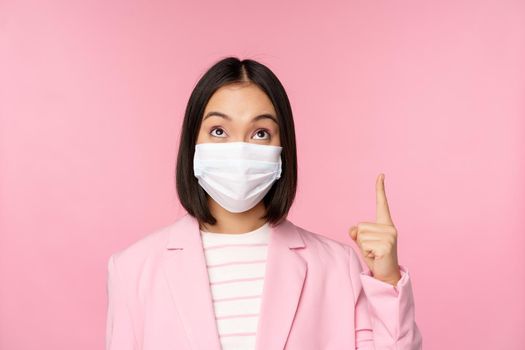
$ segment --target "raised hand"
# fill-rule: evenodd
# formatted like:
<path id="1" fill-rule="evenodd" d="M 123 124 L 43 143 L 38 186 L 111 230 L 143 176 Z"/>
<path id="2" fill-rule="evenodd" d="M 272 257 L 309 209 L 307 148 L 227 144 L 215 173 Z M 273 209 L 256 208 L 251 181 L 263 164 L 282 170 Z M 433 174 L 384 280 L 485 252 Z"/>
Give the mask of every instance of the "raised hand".
<path id="1" fill-rule="evenodd" d="M 384 181 L 384 174 L 380 174 L 376 180 L 376 223 L 365 222 L 361 222 L 350 228 L 349 233 L 350 237 L 357 243 L 366 262 L 374 278 L 391 284 L 395 286 L 401 277 L 398 261 L 397 252 L 397 231 L 392 221 L 385 192 Z"/>

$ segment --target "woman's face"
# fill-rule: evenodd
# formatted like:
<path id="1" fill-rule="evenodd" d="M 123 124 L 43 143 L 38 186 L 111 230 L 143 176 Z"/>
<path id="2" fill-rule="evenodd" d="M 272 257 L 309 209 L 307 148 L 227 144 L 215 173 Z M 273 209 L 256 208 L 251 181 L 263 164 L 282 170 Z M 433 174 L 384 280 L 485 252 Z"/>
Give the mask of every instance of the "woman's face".
<path id="1" fill-rule="evenodd" d="M 276 112 L 268 96 L 258 87 L 252 83 L 226 85 L 217 90 L 210 99 L 205 109 L 201 125 L 197 139 L 197 143 L 224 142 L 231 142 L 240 141 L 259 144 L 281 146 Z"/>

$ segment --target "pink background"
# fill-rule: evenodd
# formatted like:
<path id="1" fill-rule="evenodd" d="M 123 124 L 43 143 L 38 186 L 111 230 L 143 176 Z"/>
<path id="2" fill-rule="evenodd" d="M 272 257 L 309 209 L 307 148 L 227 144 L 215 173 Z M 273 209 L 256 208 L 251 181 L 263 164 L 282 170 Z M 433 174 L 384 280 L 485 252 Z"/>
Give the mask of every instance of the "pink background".
<path id="1" fill-rule="evenodd" d="M 109 255 L 162 226 L 168 225 L 182 214 L 174 187 L 174 165 L 182 117 L 189 94 L 200 75 L 216 60 L 231 55 L 258 60 L 272 68 L 287 89 L 295 115 L 299 157 L 299 189 L 289 218 L 300 226 L 344 242 L 351 241 L 346 231 L 355 222 L 375 220 L 375 178 L 383 171 L 391 213 L 399 234 L 399 258 L 411 273 L 416 301 L 416 318 L 423 335 L 425 349 L 523 349 L 525 345 L 525 183 L 525 3 L 521 1 L 413 1 L 265 2 L 227 1 L 201 3 L 186 1 L 2 1 L 0 7 L 0 349 L 103 349 L 106 310 L 106 268 Z"/>

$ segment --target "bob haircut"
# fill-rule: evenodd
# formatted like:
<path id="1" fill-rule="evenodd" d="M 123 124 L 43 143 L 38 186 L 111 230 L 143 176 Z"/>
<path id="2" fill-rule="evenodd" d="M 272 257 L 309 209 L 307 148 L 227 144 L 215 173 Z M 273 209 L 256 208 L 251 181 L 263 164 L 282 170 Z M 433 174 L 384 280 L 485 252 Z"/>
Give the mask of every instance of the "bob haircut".
<path id="1" fill-rule="evenodd" d="M 297 158 L 295 132 L 292 112 L 288 97 L 281 83 L 273 72 L 264 65 L 254 60 L 248 59 L 240 60 L 235 57 L 227 57 L 215 63 L 200 79 L 192 92 L 186 107 L 180 138 L 176 170 L 176 186 L 179 199 L 182 205 L 190 215 L 196 218 L 201 224 L 205 222 L 211 225 L 216 224 L 217 220 L 212 215 L 208 206 L 208 195 L 198 182 L 193 171 L 193 160 L 196 142 L 200 128 L 205 108 L 210 98 L 220 87 L 230 84 L 251 82 L 255 84 L 266 93 L 273 105 L 277 115 L 281 146 L 283 147 L 281 154 L 282 168 L 281 177 L 273 183 L 271 188 L 263 199 L 267 211 L 261 218 L 273 225 L 277 225 L 286 218 L 295 197 L 297 184 Z"/>

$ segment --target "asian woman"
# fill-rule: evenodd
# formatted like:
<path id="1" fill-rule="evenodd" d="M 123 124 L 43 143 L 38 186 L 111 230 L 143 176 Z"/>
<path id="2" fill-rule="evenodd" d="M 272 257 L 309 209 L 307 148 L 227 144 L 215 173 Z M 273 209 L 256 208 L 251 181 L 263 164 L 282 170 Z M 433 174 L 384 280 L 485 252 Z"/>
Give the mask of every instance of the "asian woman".
<path id="1" fill-rule="evenodd" d="M 348 236 L 358 244 L 359 252 L 349 245 L 310 231 L 290 221 L 287 216 L 295 197 L 297 182 L 297 152 L 292 110 L 284 87 L 268 67 L 254 60 L 228 57 L 216 62 L 200 79 L 191 93 L 184 116 L 176 165 L 176 188 L 180 202 L 186 213 L 181 217 L 111 255 L 108 262 L 108 306 L 106 330 L 106 350 L 244 350 L 326 350 L 377 349 L 418 350 L 422 348 L 422 337 L 415 320 L 414 298 L 408 270 L 397 262 L 397 231 L 391 218 L 385 191 L 384 173 L 376 178 L 376 222 L 361 222 L 349 227 Z M 364 271 L 359 254 L 369 268 Z"/>

